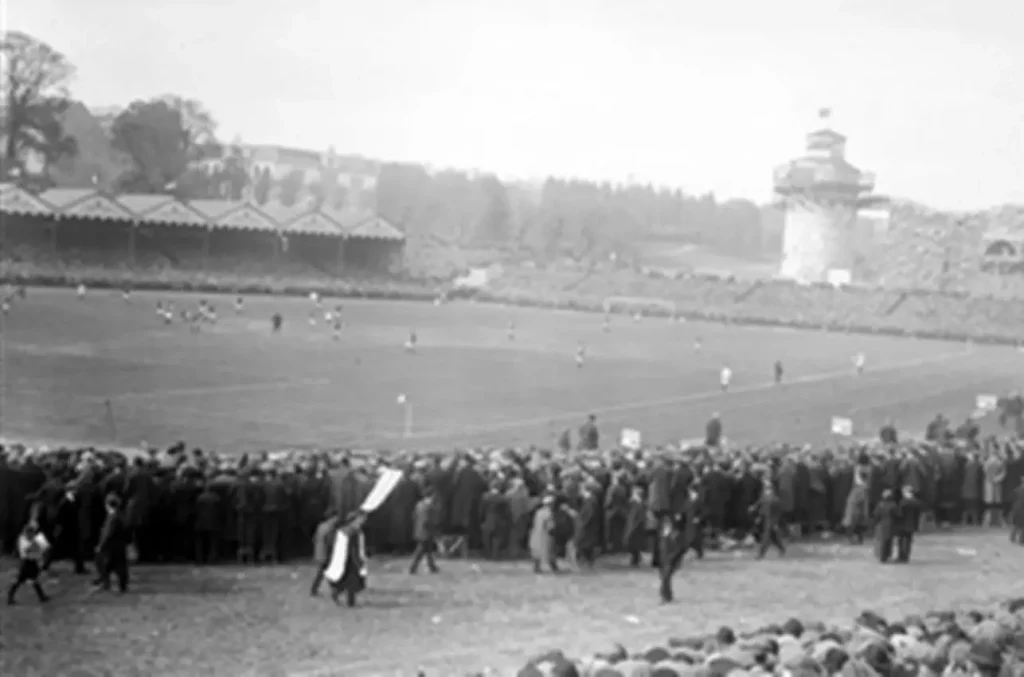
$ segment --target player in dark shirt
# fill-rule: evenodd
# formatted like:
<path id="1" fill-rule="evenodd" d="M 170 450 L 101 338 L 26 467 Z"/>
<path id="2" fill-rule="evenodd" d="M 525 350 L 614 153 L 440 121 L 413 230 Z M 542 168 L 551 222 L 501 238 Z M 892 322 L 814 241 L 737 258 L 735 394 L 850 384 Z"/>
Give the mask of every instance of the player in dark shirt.
<path id="1" fill-rule="evenodd" d="M 277 333 L 282 329 L 283 319 L 280 313 L 274 313 L 271 318 L 272 330 L 275 333 Z"/>
<path id="2" fill-rule="evenodd" d="M 781 361 L 776 361 L 774 365 L 774 374 L 775 382 L 777 385 L 782 383 L 784 371 L 783 365 Z"/>

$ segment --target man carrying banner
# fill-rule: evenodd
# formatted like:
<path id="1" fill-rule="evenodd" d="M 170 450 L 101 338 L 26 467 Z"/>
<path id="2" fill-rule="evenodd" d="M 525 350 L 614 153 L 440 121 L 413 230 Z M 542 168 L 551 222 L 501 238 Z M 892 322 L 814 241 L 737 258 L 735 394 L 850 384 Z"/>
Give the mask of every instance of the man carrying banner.
<path id="1" fill-rule="evenodd" d="M 367 559 L 363 529 L 367 516 L 382 505 L 403 477 L 402 472 L 384 467 L 381 472 L 374 486 L 357 510 L 344 511 L 344 503 L 333 503 L 341 515 L 342 526 L 337 530 L 322 577 L 330 584 L 333 602 L 339 603 L 340 596 L 344 593 L 348 607 L 355 606 L 358 594 L 366 588 L 367 568 Z"/>
<path id="2" fill-rule="evenodd" d="M 359 593 L 366 589 L 367 575 L 365 539 L 362 529 L 368 516 L 361 510 L 357 510 L 336 534 L 332 557 L 332 563 L 325 574 L 330 584 L 332 601 L 336 604 L 340 604 L 340 597 L 344 593 L 347 607 L 355 607 Z M 341 562 L 340 571 L 332 571 L 335 562 Z"/>

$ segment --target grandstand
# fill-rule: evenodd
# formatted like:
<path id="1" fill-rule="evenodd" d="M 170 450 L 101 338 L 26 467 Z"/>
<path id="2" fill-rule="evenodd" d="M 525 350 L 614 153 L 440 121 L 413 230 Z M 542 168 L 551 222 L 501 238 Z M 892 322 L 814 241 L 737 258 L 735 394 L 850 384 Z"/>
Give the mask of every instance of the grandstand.
<path id="1" fill-rule="evenodd" d="M 224 288 L 272 291 L 286 285 L 329 287 L 341 279 L 390 277 L 401 272 L 405 236 L 400 230 L 376 214 L 312 206 L 287 208 L 275 203 L 263 208 L 253 203 L 218 200 L 181 201 L 170 195 L 112 195 L 90 189 L 54 188 L 36 195 L 13 184 L 0 184 L 2 223 L 3 275 L 6 281 L 41 284 L 76 283 L 151 286 L 167 285 L 190 288 L 207 284 Z"/>

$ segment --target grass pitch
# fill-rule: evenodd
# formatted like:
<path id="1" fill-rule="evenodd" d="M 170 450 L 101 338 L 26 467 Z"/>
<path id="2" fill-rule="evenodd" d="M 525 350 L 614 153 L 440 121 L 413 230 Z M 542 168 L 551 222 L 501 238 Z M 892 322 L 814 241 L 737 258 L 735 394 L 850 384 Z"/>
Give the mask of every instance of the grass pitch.
<path id="1" fill-rule="evenodd" d="M 178 320 L 166 327 L 154 312 L 157 300 L 195 309 L 199 296 L 135 293 L 128 302 L 111 292 L 93 292 L 80 302 L 70 290 L 34 290 L 13 308 L 2 325 L 2 433 L 9 438 L 163 445 L 181 439 L 206 448 L 232 452 L 294 446 L 337 446 L 437 449 L 480 444 L 552 443 L 555 435 L 595 412 L 607 440 L 625 426 L 641 429 L 647 441 L 661 443 L 699 436 L 711 412 L 721 412 L 729 439 L 740 442 L 829 442 L 831 416 L 851 417 L 858 435 L 873 435 L 888 415 L 904 430 L 917 433 L 940 410 L 957 420 L 971 411 L 976 393 L 1001 393 L 1020 385 L 1024 355 L 1011 349 L 882 337 L 632 319 L 617 315 L 606 333 L 599 315 L 460 303 L 440 306 L 395 302 L 343 301 L 345 326 L 336 342 L 321 315 L 313 327 L 307 321 L 314 304 L 305 299 L 250 297 L 241 316 L 234 313 L 231 298 L 205 297 L 218 306 L 219 323 L 194 335 Z M 727 364 L 735 375 L 730 393 L 721 393 L 717 373 Z M 772 384 L 772 365 L 778 358 L 786 367 L 785 384 Z M 865 374 L 855 376 L 851 358 L 862 351 L 868 358 Z M 286 319 L 282 334 L 271 334 L 269 317 L 279 311 Z M 579 341 L 587 345 L 585 365 L 578 369 L 573 356 Z M 420 339 L 415 355 L 402 347 L 411 329 Z M 514 341 L 507 335 L 510 322 L 516 325 Z"/>

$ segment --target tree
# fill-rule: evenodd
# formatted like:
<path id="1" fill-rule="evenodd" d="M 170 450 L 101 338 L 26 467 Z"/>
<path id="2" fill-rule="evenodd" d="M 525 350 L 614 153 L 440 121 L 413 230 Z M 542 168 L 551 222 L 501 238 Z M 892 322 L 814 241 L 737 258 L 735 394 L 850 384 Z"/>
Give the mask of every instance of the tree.
<path id="1" fill-rule="evenodd" d="M 15 167 L 22 176 L 36 165 L 41 170 L 33 173 L 48 174 L 49 167 L 64 156 L 73 156 L 77 151 L 77 145 L 74 138 L 66 134 L 61 118 L 70 105 L 69 84 L 75 73 L 75 68 L 64 55 L 45 43 L 19 31 L 9 31 L 0 36 L 0 48 L 2 81 L 0 81 L 0 116 L 4 138 L 4 177 Z"/>
<path id="2" fill-rule="evenodd" d="M 213 135 L 215 124 L 210 116 L 199 103 L 178 97 L 166 96 L 154 100 L 134 102 L 114 120 L 111 131 L 115 148 L 125 153 L 132 160 L 133 170 L 123 179 L 122 189 L 131 192 L 163 192 L 175 185 L 191 166 L 212 156 L 219 156 L 221 151 Z"/>
<path id="3" fill-rule="evenodd" d="M 295 169 L 290 171 L 278 181 L 277 186 L 278 191 L 277 193 L 278 201 L 286 207 L 293 207 L 298 201 L 305 184 L 305 173 L 301 170 Z"/>
<path id="4" fill-rule="evenodd" d="M 220 179 L 225 196 L 231 200 L 240 200 L 250 187 L 250 180 L 243 151 L 241 140 L 236 138 L 224 151 Z"/>
<path id="5" fill-rule="evenodd" d="M 476 227 L 476 236 L 478 240 L 491 244 L 500 245 L 508 244 L 511 234 L 511 212 L 507 193 L 504 185 L 496 176 L 486 175 L 480 181 L 480 187 L 483 193 L 485 201 L 485 207 Z"/>
<path id="6" fill-rule="evenodd" d="M 272 179 L 268 168 L 256 169 L 256 175 L 253 182 L 253 198 L 256 203 L 262 206 L 266 204 L 269 199 L 270 193 L 272 186 Z"/>

